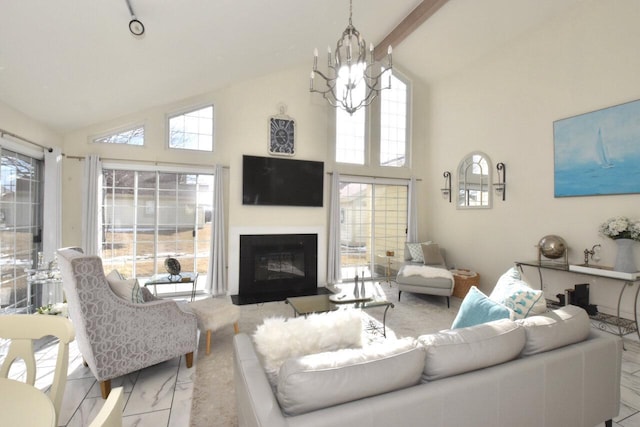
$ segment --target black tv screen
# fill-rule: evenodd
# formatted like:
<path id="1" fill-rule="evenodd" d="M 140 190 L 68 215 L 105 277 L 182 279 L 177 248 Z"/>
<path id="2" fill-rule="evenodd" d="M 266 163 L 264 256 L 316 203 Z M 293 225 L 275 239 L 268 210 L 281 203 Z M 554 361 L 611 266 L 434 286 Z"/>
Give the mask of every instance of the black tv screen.
<path id="1" fill-rule="evenodd" d="M 252 156 L 243 155 L 243 205 L 266 205 L 323 207 L 324 162 Z"/>

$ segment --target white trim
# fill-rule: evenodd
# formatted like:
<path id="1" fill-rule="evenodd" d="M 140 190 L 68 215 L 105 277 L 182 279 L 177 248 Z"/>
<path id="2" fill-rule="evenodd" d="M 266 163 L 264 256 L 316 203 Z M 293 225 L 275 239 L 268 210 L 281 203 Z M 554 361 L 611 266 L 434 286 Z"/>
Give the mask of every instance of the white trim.
<path id="1" fill-rule="evenodd" d="M 401 185 L 408 186 L 410 183 L 410 179 L 402 178 L 391 178 L 375 177 L 371 177 L 356 175 L 340 174 L 340 182 L 348 182 L 370 184 L 378 184 Z"/>
<path id="2" fill-rule="evenodd" d="M 40 149 L 40 150 L 32 148 L 18 142 L 12 141 L 5 138 L 0 136 L 0 146 L 1 148 L 34 158 L 38 160 L 44 160 L 44 149 Z"/>
<path id="3" fill-rule="evenodd" d="M 124 170 L 148 172 L 166 172 L 192 174 L 208 174 L 215 175 L 215 166 L 191 166 L 183 165 L 185 166 L 173 165 L 158 165 L 146 163 L 128 163 L 113 161 L 103 161 L 103 169 L 109 169 Z"/>

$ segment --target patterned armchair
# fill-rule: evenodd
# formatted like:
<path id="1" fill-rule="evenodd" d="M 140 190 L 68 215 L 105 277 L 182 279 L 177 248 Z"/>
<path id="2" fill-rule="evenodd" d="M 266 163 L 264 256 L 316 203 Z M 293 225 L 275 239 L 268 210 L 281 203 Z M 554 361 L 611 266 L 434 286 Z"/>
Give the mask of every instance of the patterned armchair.
<path id="1" fill-rule="evenodd" d="M 136 304 L 125 300 L 113 293 L 105 277 L 101 258 L 97 256 L 88 256 L 72 249 L 60 249 L 57 254 L 71 320 L 76 330 L 76 337 L 79 349 L 86 363 L 100 384 L 103 398 L 107 397 L 111 388 L 111 380 L 138 370 L 186 354 L 186 365 L 189 369 L 193 363 L 193 353 L 197 346 L 197 320 L 194 314 L 183 311 L 175 301 L 154 299 L 142 304 Z"/>

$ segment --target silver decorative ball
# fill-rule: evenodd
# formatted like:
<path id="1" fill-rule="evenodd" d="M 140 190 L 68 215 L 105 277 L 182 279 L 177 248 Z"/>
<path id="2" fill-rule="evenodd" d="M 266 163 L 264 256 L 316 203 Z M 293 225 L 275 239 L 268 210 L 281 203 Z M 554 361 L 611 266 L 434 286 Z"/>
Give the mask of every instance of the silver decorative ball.
<path id="1" fill-rule="evenodd" d="M 567 245 L 565 240 L 561 237 L 556 235 L 547 235 L 540 240 L 538 244 L 541 254 L 545 256 L 546 258 L 555 259 L 563 257 L 567 249 Z"/>
<path id="2" fill-rule="evenodd" d="M 181 270 L 181 266 L 178 260 L 170 257 L 165 260 L 164 264 L 166 269 L 169 274 L 175 276 L 175 275 L 179 275 Z"/>

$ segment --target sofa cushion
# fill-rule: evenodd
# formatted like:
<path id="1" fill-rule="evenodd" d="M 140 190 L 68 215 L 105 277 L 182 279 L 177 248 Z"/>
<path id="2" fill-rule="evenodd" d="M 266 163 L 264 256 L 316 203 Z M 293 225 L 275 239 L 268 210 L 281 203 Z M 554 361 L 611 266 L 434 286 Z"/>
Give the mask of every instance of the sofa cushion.
<path id="1" fill-rule="evenodd" d="M 346 349 L 289 359 L 281 366 L 278 378 L 277 398 L 283 411 L 289 416 L 298 415 L 315 410 L 419 384 L 424 364 L 424 351 L 412 337 L 399 340 L 390 340 L 359 349 Z"/>
<path id="2" fill-rule="evenodd" d="M 513 310 L 515 318 L 519 319 L 527 317 L 534 314 L 540 314 L 547 311 L 546 302 L 544 295 L 542 291 L 532 289 L 527 282 L 523 281 L 520 272 L 516 267 L 512 267 L 499 278 L 493 290 L 488 297 L 494 301 L 500 303 Z"/>
<path id="3" fill-rule="evenodd" d="M 431 381 L 503 363 L 518 357 L 525 344 L 525 333 L 523 328 L 513 321 L 508 319 L 502 319 L 471 327 L 444 331 L 418 337 L 419 343 L 425 347 L 426 358 L 422 377 L 423 381 Z"/>
<path id="4" fill-rule="evenodd" d="M 441 253 L 439 245 L 434 243 L 427 244 L 421 244 L 423 255 L 423 261 L 425 265 L 445 265 L 445 261 Z"/>
<path id="5" fill-rule="evenodd" d="M 463 301 L 451 327 L 452 329 L 468 327 L 500 319 L 511 318 L 511 311 L 506 307 L 490 299 L 476 287 L 472 286 Z"/>
<path id="6" fill-rule="evenodd" d="M 314 314 L 303 317 L 292 318 L 274 317 L 265 319 L 262 324 L 258 326 L 253 336 L 257 351 L 262 357 L 264 367 L 271 383 L 275 387 L 279 368 L 286 359 L 311 354 L 347 348 L 362 347 L 362 312 L 358 310 L 339 310 L 333 312 Z"/>
<path id="7" fill-rule="evenodd" d="M 144 297 L 138 282 L 136 278 L 128 279 L 124 278 L 117 270 L 112 270 L 106 277 L 108 283 L 112 291 L 121 298 L 130 302 L 137 303 L 144 303 L 145 301 Z"/>
<path id="8" fill-rule="evenodd" d="M 518 320 L 516 322 L 523 327 L 526 334 L 526 342 L 522 352 L 523 357 L 551 350 L 585 340 L 588 336 L 590 332 L 590 323 L 589 318 L 585 310 L 579 307 L 570 305 L 547 313 Z"/>

